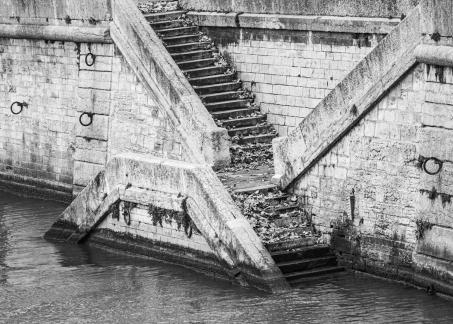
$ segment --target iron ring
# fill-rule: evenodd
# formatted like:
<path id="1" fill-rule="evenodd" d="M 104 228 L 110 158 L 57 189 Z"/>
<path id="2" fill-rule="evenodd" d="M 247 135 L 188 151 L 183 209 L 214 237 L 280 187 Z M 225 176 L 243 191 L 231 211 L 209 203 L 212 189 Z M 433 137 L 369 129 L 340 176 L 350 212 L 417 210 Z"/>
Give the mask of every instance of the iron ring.
<path id="1" fill-rule="evenodd" d="M 95 56 L 92 52 L 88 53 L 85 57 L 85 61 L 86 65 L 91 67 L 92 66 L 95 64 L 96 58 L 96 54 Z M 91 57 L 91 64 L 89 63 L 88 62 L 88 57 Z"/>
<path id="2" fill-rule="evenodd" d="M 443 167 L 443 161 L 440 160 L 434 157 L 430 157 L 432 158 L 427 158 L 423 163 L 423 169 L 427 174 L 432 175 L 436 175 L 441 172 L 441 171 Z M 437 166 L 438 164 L 438 170 L 434 172 L 429 171 L 427 168 L 427 162 L 429 161 L 433 161 Z"/>
<path id="3" fill-rule="evenodd" d="M 10 107 L 11 112 L 15 115 L 17 115 L 21 113 L 23 111 L 24 103 L 23 103 L 16 101 L 17 102 L 13 102 Z M 14 111 L 13 107 L 16 105 L 20 107 L 20 110 L 18 111 Z"/>
<path id="4" fill-rule="evenodd" d="M 85 112 L 80 115 L 79 120 L 80 124 L 85 127 L 90 126 L 93 122 L 93 115 L 95 114 L 91 113 L 89 113 Z M 90 120 L 89 123 L 84 123 L 82 120 L 85 115 L 89 117 Z"/>

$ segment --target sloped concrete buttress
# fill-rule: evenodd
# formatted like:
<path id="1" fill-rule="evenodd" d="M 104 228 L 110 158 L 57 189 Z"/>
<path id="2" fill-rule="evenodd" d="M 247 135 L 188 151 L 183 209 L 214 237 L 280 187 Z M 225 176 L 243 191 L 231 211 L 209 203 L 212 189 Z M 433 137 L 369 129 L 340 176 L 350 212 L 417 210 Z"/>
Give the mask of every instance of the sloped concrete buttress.
<path id="1" fill-rule="evenodd" d="M 197 261 L 206 270 L 206 264 L 224 277 L 236 280 L 245 285 L 249 285 L 269 291 L 278 291 L 287 289 L 288 285 L 269 253 L 239 210 L 210 167 L 140 155 L 127 154 L 114 157 L 108 164 L 105 170 L 99 173 L 63 213 L 44 237 L 51 239 L 69 241 L 75 243 L 90 241 L 102 232 L 101 228 L 112 219 L 115 206 L 121 202 L 132 203 L 136 206 L 150 206 L 177 213 L 186 212 L 208 244 L 211 251 L 207 253 L 198 253 L 192 249 L 191 253 L 184 255 L 187 248 L 186 242 L 171 235 L 165 239 L 167 246 L 171 245 L 173 252 L 172 262 L 188 265 L 185 259 L 192 258 L 191 267 L 197 267 Z M 120 243 L 126 234 L 134 234 L 129 236 L 130 240 L 140 242 L 146 241 L 149 248 L 158 243 L 160 236 L 142 232 L 117 229 L 110 232 L 111 242 L 114 248 L 116 237 Z M 153 257 L 159 258 L 159 254 L 153 253 Z M 214 261 L 207 255 L 215 255 Z"/>

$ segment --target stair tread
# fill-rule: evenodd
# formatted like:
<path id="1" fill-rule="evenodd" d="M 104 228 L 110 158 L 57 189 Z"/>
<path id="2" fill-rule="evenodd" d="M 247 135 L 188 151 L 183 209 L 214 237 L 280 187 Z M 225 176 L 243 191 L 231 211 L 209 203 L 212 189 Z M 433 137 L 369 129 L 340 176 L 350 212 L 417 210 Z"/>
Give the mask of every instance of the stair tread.
<path id="1" fill-rule="evenodd" d="M 190 43 L 177 44 L 171 45 L 167 45 L 166 48 L 169 49 L 181 48 L 182 47 L 198 45 L 208 45 L 211 43 L 209 42 L 188 42 Z"/>
<path id="2" fill-rule="evenodd" d="M 211 106 L 227 104 L 232 104 L 236 103 L 249 102 L 249 103 L 253 100 L 249 99 L 234 99 L 236 100 L 231 100 L 223 101 L 208 103 L 204 104 L 207 106 Z"/>
<path id="3" fill-rule="evenodd" d="M 150 22 L 151 25 L 165 24 L 177 22 L 184 22 L 184 20 L 180 19 L 176 18 L 178 19 L 164 20 Z"/>
<path id="4" fill-rule="evenodd" d="M 190 78 L 190 81 L 199 81 L 212 79 L 224 77 L 230 77 L 233 75 L 231 74 L 217 73 L 212 75 L 200 77 Z"/>
<path id="5" fill-rule="evenodd" d="M 251 114 L 253 113 L 257 113 L 258 109 L 255 107 L 246 107 L 248 108 L 229 109 L 223 110 L 219 110 L 211 113 L 214 117 L 218 116 L 227 115 L 231 115 L 243 113 L 247 114 L 247 113 Z M 219 119 L 218 117 L 218 120 L 222 121 L 233 120 L 231 119 Z"/>
<path id="6" fill-rule="evenodd" d="M 175 10 L 173 11 L 169 11 L 153 13 L 144 14 L 144 17 L 147 18 L 159 17 L 169 15 L 174 15 L 179 13 L 182 15 L 187 13 L 187 11 L 183 10 Z"/>
<path id="7" fill-rule="evenodd" d="M 275 188 L 278 188 L 273 184 L 265 184 L 267 185 L 262 185 L 253 187 L 243 188 L 235 190 L 234 189 L 234 193 L 238 194 L 253 191 L 267 190 Z"/>
<path id="8" fill-rule="evenodd" d="M 200 59 L 185 61 L 178 62 L 177 64 L 186 64 L 200 62 L 211 60 L 211 61 L 215 61 L 215 59 L 213 58 L 202 58 Z"/>
<path id="9" fill-rule="evenodd" d="M 234 85 L 239 83 L 241 82 L 236 81 L 234 82 L 220 83 L 211 85 L 195 86 L 194 85 L 194 89 L 201 89 L 199 90 L 205 89 L 209 89 L 209 88 L 225 86 L 230 85 Z"/>
<path id="10" fill-rule="evenodd" d="M 325 267 L 320 267 L 308 270 L 301 271 L 288 273 L 283 275 L 285 278 L 290 279 L 293 277 L 303 276 L 306 275 L 306 276 L 315 275 L 318 273 L 323 273 L 333 271 L 339 271 L 344 270 L 344 267 L 338 266 L 329 266 Z"/>
<path id="11" fill-rule="evenodd" d="M 183 70 L 184 73 L 190 73 L 204 71 L 211 69 L 215 69 L 222 68 L 218 66 L 214 66 L 212 67 L 205 67 L 190 69 Z"/>
<path id="12" fill-rule="evenodd" d="M 197 34 L 186 34 L 186 35 L 168 36 L 166 36 L 162 37 L 162 40 L 166 41 L 171 40 L 175 40 L 179 39 L 190 38 L 198 37 L 201 35 Z"/>
<path id="13" fill-rule="evenodd" d="M 247 126 L 239 127 L 231 129 L 229 130 L 232 131 L 239 131 L 251 129 L 258 128 L 264 128 L 269 127 L 272 125 L 265 123 L 267 124 L 261 125 L 257 125 Z"/>
<path id="14" fill-rule="evenodd" d="M 310 262 L 320 260 L 325 260 L 336 259 L 335 255 L 332 255 L 328 256 L 318 257 L 310 258 L 306 258 L 294 260 L 289 261 L 279 262 L 276 263 L 278 267 L 282 267 L 287 266 L 301 264 L 308 262 Z"/>
<path id="15" fill-rule="evenodd" d="M 232 119 L 228 119 L 220 120 L 223 124 L 227 124 L 231 123 L 234 124 L 235 122 L 239 122 L 252 120 L 257 119 L 264 119 L 267 117 L 264 115 L 259 115 L 257 116 L 245 117 L 241 117 Z"/>
<path id="16" fill-rule="evenodd" d="M 307 246 L 306 246 L 291 250 L 287 250 L 271 252 L 271 256 L 273 257 L 276 256 L 280 256 L 290 254 L 301 253 L 311 250 L 317 249 L 321 249 L 330 248 L 329 245 L 323 244 L 317 244 L 319 245 Z"/>
<path id="17" fill-rule="evenodd" d="M 191 51 L 186 52 L 174 53 L 171 54 L 172 57 L 177 56 L 191 55 L 201 53 L 207 52 L 211 52 L 212 54 L 213 50 L 211 49 L 205 49 L 201 50 Z"/>
<path id="18" fill-rule="evenodd" d="M 234 94 L 238 93 L 238 91 L 227 91 L 223 92 L 213 93 L 210 94 L 200 95 L 201 98 L 209 98 L 223 95 Z M 191 80 L 193 80 L 192 78 Z"/>
<path id="19" fill-rule="evenodd" d="M 181 27 L 177 27 L 162 29 L 159 30 L 159 32 L 166 32 L 180 30 L 187 29 L 191 29 L 198 28 L 198 26 L 183 26 Z"/>

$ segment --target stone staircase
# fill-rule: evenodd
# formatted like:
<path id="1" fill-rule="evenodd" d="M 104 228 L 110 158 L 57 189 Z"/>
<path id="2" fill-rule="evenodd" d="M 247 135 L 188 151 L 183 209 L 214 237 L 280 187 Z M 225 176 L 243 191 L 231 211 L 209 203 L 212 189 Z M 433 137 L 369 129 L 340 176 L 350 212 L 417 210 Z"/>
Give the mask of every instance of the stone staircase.
<path id="1" fill-rule="evenodd" d="M 185 11 L 179 9 L 173 0 L 166 7 L 164 2 L 157 5 L 138 6 L 194 89 L 219 126 L 227 129 L 232 141 L 231 153 L 232 161 L 231 166 L 217 172 L 220 179 L 229 190 L 236 202 L 272 255 L 287 279 L 292 283 L 297 283 L 305 278 L 340 271 L 344 268 L 337 266 L 335 257 L 327 246 L 317 245 L 317 238 L 309 216 L 298 199 L 281 191 L 269 181 L 273 174 L 272 140 L 277 136 L 277 132 L 260 111 L 259 106 L 255 104 L 253 95 L 243 87 L 233 67 L 219 53 L 211 39 L 200 31 L 199 27 L 186 17 Z"/>

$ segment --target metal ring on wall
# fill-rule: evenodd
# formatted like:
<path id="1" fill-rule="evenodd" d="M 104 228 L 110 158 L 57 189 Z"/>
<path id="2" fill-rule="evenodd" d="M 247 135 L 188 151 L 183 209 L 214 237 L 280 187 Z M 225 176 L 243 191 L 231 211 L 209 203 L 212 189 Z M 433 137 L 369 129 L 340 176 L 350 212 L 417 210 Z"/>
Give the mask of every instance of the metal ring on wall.
<path id="1" fill-rule="evenodd" d="M 11 104 L 10 109 L 13 114 L 16 115 L 20 114 L 23 110 L 24 107 L 28 107 L 28 104 L 24 102 L 21 103 L 21 102 L 16 101 Z M 20 109 L 19 111 L 15 111 L 14 108 L 15 104 L 16 105 L 21 108 Z"/>
<path id="2" fill-rule="evenodd" d="M 93 115 L 95 114 L 91 113 L 85 112 L 80 115 L 79 120 L 80 124 L 85 127 L 90 126 L 93 122 Z M 84 116 L 88 116 L 90 120 L 89 123 L 84 123 L 82 120 Z"/>
<path id="3" fill-rule="evenodd" d="M 95 56 L 92 52 L 88 53 L 85 57 L 85 61 L 86 65 L 91 67 L 92 66 L 95 64 L 96 58 L 96 54 Z M 92 58 L 91 59 L 91 65 L 88 61 L 88 57 Z"/>
<path id="4" fill-rule="evenodd" d="M 423 169 L 427 174 L 432 175 L 436 175 L 441 172 L 441 171 L 443 167 L 443 161 L 440 160 L 434 157 L 432 157 L 424 160 L 423 165 Z M 427 163 L 430 161 L 431 161 L 435 162 L 433 163 L 439 166 L 438 167 L 436 171 L 429 171 L 427 167 Z"/>

